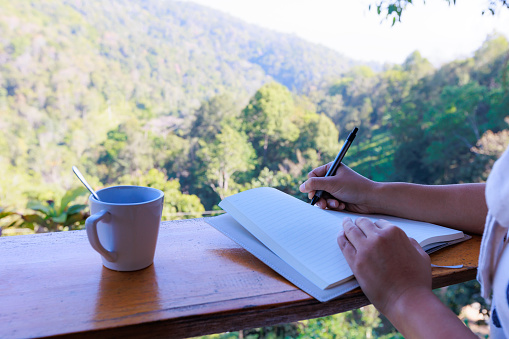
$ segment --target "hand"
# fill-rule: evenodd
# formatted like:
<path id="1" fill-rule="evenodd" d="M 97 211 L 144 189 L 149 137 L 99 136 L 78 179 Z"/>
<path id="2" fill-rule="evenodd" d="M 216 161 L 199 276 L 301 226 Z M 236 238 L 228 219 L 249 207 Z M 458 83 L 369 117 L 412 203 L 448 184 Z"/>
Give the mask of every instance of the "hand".
<path id="1" fill-rule="evenodd" d="M 375 209 L 370 200 L 376 196 L 373 191 L 379 184 L 364 177 L 342 164 L 334 176 L 324 177 L 332 163 L 316 168 L 308 174 L 308 180 L 303 183 L 300 187 L 300 192 L 307 193 L 310 200 L 318 189 L 329 193 L 324 195 L 318 201 L 316 205 L 323 209 L 327 208 L 337 210 L 346 210 L 359 213 L 375 213 Z"/>
<path id="2" fill-rule="evenodd" d="M 376 308 L 387 316 L 390 310 L 398 307 L 398 302 L 404 303 L 417 294 L 431 293 L 431 271 L 430 258 L 415 240 L 407 237 L 401 229 L 384 220 L 379 220 L 374 223 L 366 218 L 359 218 L 354 222 L 349 218 L 345 218 L 343 222 L 343 230 L 338 237 L 338 243 L 357 280 L 363 291 Z"/>

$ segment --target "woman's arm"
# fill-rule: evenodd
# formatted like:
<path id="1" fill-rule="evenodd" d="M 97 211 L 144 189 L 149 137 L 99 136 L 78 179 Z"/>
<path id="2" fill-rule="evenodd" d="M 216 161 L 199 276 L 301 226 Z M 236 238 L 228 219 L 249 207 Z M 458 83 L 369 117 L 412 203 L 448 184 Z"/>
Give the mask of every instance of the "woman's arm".
<path id="1" fill-rule="evenodd" d="M 384 214 L 433 223 L 458 229 L 471 233 L 482 234 L 487 211 L 484 192 L 486 184 L 428 185 L 420 185 L 407 183 L 389 182 L 374 182 L 360 175 L 343 164 L 333 177 L 324 177 L 330 163 L 312 170 L 308 176 L 308 180 L 300 186 L 301 192 L 308 193 L 310 199 L 316 190 L 323 190 L 333 195 L 327 199 L 320 199 L 317 203 L 318 207 L 340 210 L 346 210 L 361 213 Z"/>
<path id="2" fill-rule="evenodd" d="M 407 183 L 378 183 L 373 193 L 376 200 L 376 207 L 373 213 L 378 213 L 434 223 L 477 234 L 483 233 L 487 212 L 485 197 L 485 184 L 481 183 L 446 185 L 419 185 Z"/>
<path id="3" fill-rule="evenodd" d="M 343 253 L 363 291 L 376 308 L 387 317 L 396 328 L 407 338 L 477 338 L 431 291 L 431 275 L 430 258 L 414 239 L 409 239 L 402 230 L 384 220 L 380 220 L 374 223 L 366 218 L 359 218 L 354 222 L 346 217 L 343 223 L 343 230 L 338 237 L 338 243 Z"/>

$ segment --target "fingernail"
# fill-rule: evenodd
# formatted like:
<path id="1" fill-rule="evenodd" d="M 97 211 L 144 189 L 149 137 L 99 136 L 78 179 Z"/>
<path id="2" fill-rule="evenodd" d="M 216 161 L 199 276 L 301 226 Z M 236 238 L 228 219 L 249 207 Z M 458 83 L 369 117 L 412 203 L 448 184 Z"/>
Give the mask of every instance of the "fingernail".
<path id="1" fill-rule="evenodd" d="M 335 208 L 338 207 L 338 202 L 334 200 L 333 200 L 330 205 L 332 205 L 330 206 Z"/>
<path id="2" fill-rule="evenodd" d="M 302 192 L 304 192 L 305 184 L 304 183 L 300 185 L 299 190 Z"/>

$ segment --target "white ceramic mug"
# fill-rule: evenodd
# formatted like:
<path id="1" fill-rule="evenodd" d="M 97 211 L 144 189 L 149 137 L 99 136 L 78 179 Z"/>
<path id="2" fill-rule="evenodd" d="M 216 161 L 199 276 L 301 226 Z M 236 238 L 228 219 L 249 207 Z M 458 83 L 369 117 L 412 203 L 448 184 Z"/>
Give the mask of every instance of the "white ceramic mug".
<path id="1" fill-rule="evenodd" d="M 86 228 L 89 241 L 93 248 L 101 254 L 103 265 L 110 269 L 118 271 L 136 271 L 150 266 L 153 262 L 162 213 L 164 193 L 156 188 L 136 186 L 113 186 L 96 191 L 100 201 L 96 200 L 92 195 L 88 198 L 92 215 L 86 219 Z"/>

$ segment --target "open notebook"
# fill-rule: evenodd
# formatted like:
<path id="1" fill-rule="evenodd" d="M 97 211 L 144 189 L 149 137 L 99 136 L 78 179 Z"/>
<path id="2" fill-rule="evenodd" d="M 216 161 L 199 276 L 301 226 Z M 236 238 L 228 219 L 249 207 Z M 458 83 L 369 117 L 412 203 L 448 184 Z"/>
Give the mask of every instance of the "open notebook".
<path id="1" fill-rule="evenodd" d="M 354 219 L 361 215 L 352 213 L 323 210 L 273 188 L 261 187 L 242 192 L 226 198 L 218 205 L 228 213 L 220 216 L 206 219 L 207 222 L 243 247 L 293 283 L 320 301 L 329 300 L 358 286 L 348 265 L 337 244 L 336 239 L 344 217 L 348 216 Z M 373 220 L 383 218 L 402 228 L 409 237 L 415 238 L 424 249 L 442 247 L 450 242 L 457 242 L 465 238 L 463 232 L 427 223 L 387 216 L 362 215 Z"/>

